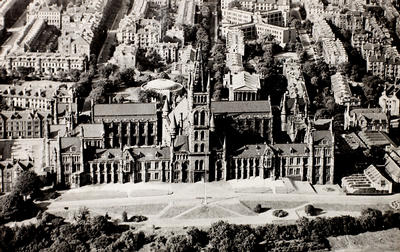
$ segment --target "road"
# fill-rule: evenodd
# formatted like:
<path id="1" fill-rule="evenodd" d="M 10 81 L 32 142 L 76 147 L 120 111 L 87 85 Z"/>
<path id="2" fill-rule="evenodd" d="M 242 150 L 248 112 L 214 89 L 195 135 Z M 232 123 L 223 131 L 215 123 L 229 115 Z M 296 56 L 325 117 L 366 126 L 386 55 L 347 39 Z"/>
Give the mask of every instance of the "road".
<path id="1" fill-rule="evenodd" d="M 316 58 L 315 52 L 313 46 L 311 42 L 311 39 L 308 34 L 305 30 L 299 30 L 299 37 L 303 47 L 306 51 L 309 56 L 310 56 L 315 62 Z"/>
<path id="2" fill-rule="evenodd" d="M 17 21 L 14 24 L 11 28 L 7 29 L 7 31 L 12 33 L 10 36 L 3 44 L 0 48 L 0 56 L 6 56 L 4 55 L 7 50 L 7 49 L 11 49 L 19 35 L 25 24 L 26 20 L 26 11 L 24 11 Z"/>
<path id="3" fill-rule="evenodd" d="M 126 0 L 122 0 L 122 3 L 117 14 L 116 14 L 111 26 L 107 33 L 107 37 L 99 54 L 98 61 L 98 65 L 104 64 L 107 63 L 110 58 L 111 58 L 110 51 L 113 44 L 116 44 L 116 35 L 119 24 L 122 18 L 124 17 L 128 10 L 127 7 Z"/>

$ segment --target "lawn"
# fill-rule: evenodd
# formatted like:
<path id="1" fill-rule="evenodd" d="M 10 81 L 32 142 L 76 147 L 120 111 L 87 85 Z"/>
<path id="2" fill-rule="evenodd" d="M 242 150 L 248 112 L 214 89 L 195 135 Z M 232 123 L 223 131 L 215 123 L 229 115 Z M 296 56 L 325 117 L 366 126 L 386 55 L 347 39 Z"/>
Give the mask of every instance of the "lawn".
<path id="1" fill-rule="evenodd" d="M 159 217 L 161 218 L 172 218 L 196 206 L 194 205 L 186 205 L 182 206 L 173 206 L 171 207 L 165 212 Z"/>
<path id="2" fill-rule="evenodd" d="M 122 211 L 126 211 L 129 217 L 133 215 L 142 215 L 146 216 L 151 215 L 155 215 L 157 214 L 166 207 L 167 207 L 167 204 L 141 204 L 139 205 L 130 205 L 120 206 L 100 207 L 96 207 L 92 209 L 96 212 L 101 212 L 105 214 L 106 212 L 110 214 L 118 215 L 122 215 Z"/>
<path id="3" fill-rule="evenodd" d="M 128 196 L 129 195 L 125 192 L 117 191 L 89 191 L 83 192 L 85 193 L 79 192 L 75 193 L 70 191 L 67 191 L 67 192 L 57 199 L 57 200 L 64 201 L 70 201 L 91 200 L 108 199 L 123 198 L 127 198 Z"/>
<path id="4" fill-rule="evenodd" d="M 320 203 L 315 203 L 317 204 L 312 204 L 315 208 L 319 208 L 323 210 L 324 211 L 353 211 L 353 212 L 357 211 L 361 211 L 364 209 L 368 208 L 372 208 L 377 209 L 382 211 L 393 210 L 389 205 L 390 204 L 367 204 L 363 205 L 351 204 L 340 204 Z"/>
<path id="5" fill-rule="evenodd" d="M 199 219 L 214 218 L 218 218 L 231 217 L 235 215 L 219 207 L 215 206 L 201 206 L 179 217 L 179 219 Z"/>
<path id="6" fill-rule="evenodd" d="M 241 203 L 248 207 L 250 209 L 254 209 L 257 204 L 261 204 L 262 208 L 271 209 L 290 209 L 295 208 L 307 203 L 308 202 L 298 201 L 293 202 L 289 201 L 241 201 Z"/>
<path id="7" fill-rule="evenodd" d="M 374 232 L 368 232 L 357 235 L 350 235 L 334 237 L 329 237 L 328 240 L 332 251 L 368 251 L 372 252 L 377 251 L 400 251 L 400 229 L 391 229 L 387 230 Z"/>
<path id="8" fill-rule="evenodd" d="M 250 216 L 255 216 L 256 214 L 254 212 L 244 205 L 240 203 L 236 203 L 238 204 L 220 204 L 221 207 L 225 208 L 241 215 Z"/>

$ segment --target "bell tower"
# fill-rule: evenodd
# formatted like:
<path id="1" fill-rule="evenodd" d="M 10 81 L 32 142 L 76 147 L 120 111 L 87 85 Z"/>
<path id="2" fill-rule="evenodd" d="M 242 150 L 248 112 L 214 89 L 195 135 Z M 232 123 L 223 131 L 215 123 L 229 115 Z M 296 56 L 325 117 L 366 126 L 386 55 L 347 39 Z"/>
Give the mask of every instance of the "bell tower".
<path id="1" fill-rule="evenodd" d="M 203 180 L 208 181 L 210 166 L 210 135 L 211 131 L 210 122 L 212 117 L 210 109 L 211 105 L 210 87 L 211 83 L 210 74 L 205 75 L 203 61 L 200 48 L 199 46 L 196 51 L 196 58 L 193 71 L 189 74 L 188 89 L 189 122 L 189 169 L 189 182 L 195 182 Z"/>

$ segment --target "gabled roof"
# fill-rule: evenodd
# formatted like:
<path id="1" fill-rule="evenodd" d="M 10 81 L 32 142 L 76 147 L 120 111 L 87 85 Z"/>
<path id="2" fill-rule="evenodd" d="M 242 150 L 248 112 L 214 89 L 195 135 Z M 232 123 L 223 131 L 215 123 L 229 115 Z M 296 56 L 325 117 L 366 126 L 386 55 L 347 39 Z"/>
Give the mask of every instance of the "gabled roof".
<path id="1" fill-rule="evenodd" d="M 224 101 L 212 102 L 211 105 L 211 109 L 212 113 L 216 114 L 231 113 L 267 113 L 271 112 L 271 105 L 269 101 L 265 100 L 261 101 Z"/>
<path id="2" fill-rule="evenodd" d="M 268 147 L 268 145 L 264 144 L 254 144 L 252 145 L 246 145 L 234 151 L 233 150 L 232 156 L 235 158 L 246 158 L 259 156 L 263 155 L 265 151 Z"/>
<path id="3" fill-rule="evenodd" d="M 189 151 L 188 140 L 188 136 L 180 135 L 178 135 L 175 140 L 175 146 L 174 150 L 177 151 Z"/>
<path id="4" fill-rule="evenodd" d="M 83 132 L 83 136 L 81 137 L 88 138 L 102 138 L 105 133 L 104 126 L 101 122 L 100 124 L 81 124 L 76 128 L 76 132 Z"/>
<path id="5" fill-rule="evenodd" d="M 305 155 L 309 150 L 307 144 L 303 143 L 291 143 L 289 144 L 275 144 L 273 145 L 273 149 L 281 155 Z"/>
<path id="6" fill-rule="evenodd" d="M 94 116 L 134 116 L 147 115 L 156 116 L 157 111 L 156 108 L 156 104 L 154 103 L 128 103 L 126 104 L 95 104 L 94 107 Z"/>
<path id="7" fill-rule="evenodd" d="M 317 130 L 312 132 L 312 136 L 313 138 L 314 144 L 324 144 L 331 145 L 333 140 L 333 138 L 332 134 L 330 130 Z M 324 140 L 325 142 L 325 143 L 323 142 Z"/>
<path id="8" fill-rule="evenodd" d="M 77 137 L 63 137 L 61 138 L 60 139 L 62 152 L 80 152 L 81 144 L 81 140 Z"/>

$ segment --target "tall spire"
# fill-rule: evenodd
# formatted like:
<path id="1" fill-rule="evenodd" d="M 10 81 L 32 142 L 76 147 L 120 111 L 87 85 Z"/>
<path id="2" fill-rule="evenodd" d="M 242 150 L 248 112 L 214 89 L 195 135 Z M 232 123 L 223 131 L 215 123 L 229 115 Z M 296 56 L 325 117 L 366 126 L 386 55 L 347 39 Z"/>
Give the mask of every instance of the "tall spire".
<path id="1" fill-rule="evenodd" d="M 170 134 L 172 139 L 174 139 L 176 136 L 176 131 L 177 125 L 176 120 L 174 115 L 173 114 L 170 126 Z"/>
<path id="2" fill-rule="evenodd" d="M 168 99 L 165 99 L 164 105 L 163 106 L 162 113 L 163 117 L 164 117 L 168 116 L 169 112 Z"/>

